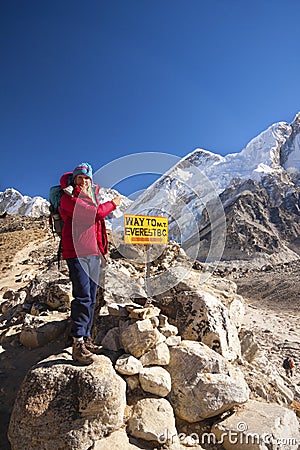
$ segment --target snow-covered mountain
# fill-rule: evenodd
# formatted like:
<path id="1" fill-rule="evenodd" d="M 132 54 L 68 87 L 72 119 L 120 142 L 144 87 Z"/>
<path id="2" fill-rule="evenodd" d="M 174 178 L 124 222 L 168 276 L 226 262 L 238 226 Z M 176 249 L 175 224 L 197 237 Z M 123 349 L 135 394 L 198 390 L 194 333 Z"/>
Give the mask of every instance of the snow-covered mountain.
<path id="1" fill-rule="evenodd" d="M 253 139 L 238 153 L 234 153 L 222 156 L 203 149 L 196 149 L 178 162 L 146 190 L 130 207 L 130 212 L 157 215 L 168 215 L 169 219 L 170 236 L 184 243 L 192 237 L 196 243 L 195 235 L 199 232 L 199 223 L 203 221 L 202 214 L 204 210 L 211 220 L 203 220 L 206 225 L 214 222 L 219 234 L 215 236 L 214 248 L 218 247 L 217 252 L 221 253 L 225 245 L 226 233 L 226 215 L 224 209 L 236 199 L 247 185 L 246 181 L 250 180 L 257 186 L 261 186 L 265 189 L 268 196 L 267 203 L 270 207 L 278 207 L 280 199 L 291 196 L 297 200 L 300 183 L 300 113 L 298 113 L 292 123 L 281 122 L 274 124 Z M 297 209 L 299 205 L 293 204 L 293 208 Z"/>
<path id="2" fill-rule="evenodd" d="M 300 112 L 291 124 L 280 122 L 272 125 L 248 143 L 246 147 L 239 152 L 222 156 L 203 149 L 196 149 L 182 159 L 150 187 L 133 203 L 132 208 L 153 208 L 158 205 L 166 206 L 175 203 L 182 190 L 193 190 L 204 199 L 212 188 L 218 195 L 222 192 L 236 179 L 243 181 L 250 179 L 258 182 L 267 175 L 273 175 L 279 177 L 283 181 L 289 182 L 290 178 L 286 175 L 299 174 L 300 168 Z M 209 182 L 209 189 L 199 184 Z M 153 190 L 157 191 L 154 199 Z"/>
<path id="3" fill-rule="evenodd" d="M 0 192 L 0 214 L 5 213 L 23 215 L 34 217 L 38 217 L 46 215 L 49 215 L 49 202 L 45 199 L 39 196 L 31 198 L 31 197 L 24 195 L 12 188 L 7 188 L 4 192 Z M 114 197 L 120 195 L 118 191 L 111 189 L 101 188 L 99 196 L 100 201 L 103 202 L 110 200 Z M 119 217 L 123 214 L 122 211 L 129 207 L 132 202 L 129 198 L 123 197 L 120 208 L 119 208 L 109 216 L 112 217 Z"/>
<path id="4" fill-rule="evenodd" d="M 6 212 L 10 214 L 17 214 L 29 216 L 34 217 L 38 217 L 49 214 L 49 202 L 42 197 L 38 196 L 32 198 L 28 196 L 22 194 L 16 190 L 12 188 L 7 188 L 4 192 L 0 192 L 0 213 Z"/>

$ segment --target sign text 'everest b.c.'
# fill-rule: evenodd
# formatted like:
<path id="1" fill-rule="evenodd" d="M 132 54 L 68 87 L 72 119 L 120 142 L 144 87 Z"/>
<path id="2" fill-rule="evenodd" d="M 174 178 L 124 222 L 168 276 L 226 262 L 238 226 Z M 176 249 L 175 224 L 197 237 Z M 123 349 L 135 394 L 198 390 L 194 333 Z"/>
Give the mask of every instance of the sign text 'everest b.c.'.
<path id="1" fill-rule="evenodd" d="M 152 216 L 136 215 L 124 214 L 124 236 L 125 244 L 168 244 L 168 218 L 160 216 Z"/>

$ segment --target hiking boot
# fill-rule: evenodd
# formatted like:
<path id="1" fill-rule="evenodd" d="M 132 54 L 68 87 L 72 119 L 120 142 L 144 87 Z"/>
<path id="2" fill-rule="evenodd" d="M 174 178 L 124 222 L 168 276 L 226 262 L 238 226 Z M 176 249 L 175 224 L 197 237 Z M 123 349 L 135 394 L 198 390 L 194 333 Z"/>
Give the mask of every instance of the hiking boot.
<path id="1" fill-rule="evenodd" d="M 81 341 L 77 341 L 73 344 L 72 351 L 72 359 L 82 364 L 87 365 L 92 364 L 95 360 L 93 353 L 92 353 L 86 348 L 85 343 L 83 340 Z"/>
<path id="2" fill-rule="evenodd" d="M 94 354 L 99 354 L 102 348 L 96 345 L 95 345 L 91 337 L 86 337 L 85 339 L 84 337 L 85 346 L 88 351 Z"/>

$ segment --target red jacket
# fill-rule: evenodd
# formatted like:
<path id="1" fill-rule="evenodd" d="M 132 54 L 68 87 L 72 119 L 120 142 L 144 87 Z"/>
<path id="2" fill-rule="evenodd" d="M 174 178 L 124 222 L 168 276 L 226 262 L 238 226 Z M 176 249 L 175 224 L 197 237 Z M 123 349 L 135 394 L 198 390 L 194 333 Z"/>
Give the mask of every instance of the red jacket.
<path id="1" fill-rule="evenodd" d="M 61 199 L 59 211 L 64 223 L 62 234 L 62 258 L 64 259 L 88 256 L 101 254 L 103 255 L 107 254 L 108 244 L 104 218 L 117 207 L 112 200 L 99 205 L 97 195 L 99 191 L 99 186 L 93 184 L 97 206 L 89 196 L 82 192 L 80 186 L 73 186 L 73 191 L 70 195 L 64 191 Z M 61 177 L 60 182 L 62 188 L 65 189 L 68 185 L 72 173 L 67 173 Z"/>

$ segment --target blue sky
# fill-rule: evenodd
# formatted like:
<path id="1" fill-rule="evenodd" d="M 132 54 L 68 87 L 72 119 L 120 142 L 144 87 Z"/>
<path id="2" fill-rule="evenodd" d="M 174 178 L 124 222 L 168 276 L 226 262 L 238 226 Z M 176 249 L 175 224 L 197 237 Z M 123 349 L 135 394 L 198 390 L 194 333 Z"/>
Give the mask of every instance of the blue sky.
<path id="1" fill-rule="evenodd" d="M 57 183 L 61 174 L 74 168 L 77 163 L 87 160 L 96 169 L 122 156 L 143 152 L 163 152 L 182 157 L 198 146 L 222 154 L 240 151 L 250 140 L 274 122 L 281 121 L 291 122 L 300 108 L 300 52 L 300 2 L 296 0 L 160 0 L 0 0 L 0 108 L 1 190 L 13 186 L 24 194 L 48 196 L 49 186 Z M 154 177 L 145 175 L 129 179 L 118 187 L 125 195 L 147 186 Z"/>

